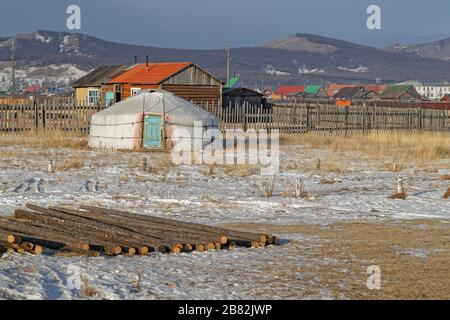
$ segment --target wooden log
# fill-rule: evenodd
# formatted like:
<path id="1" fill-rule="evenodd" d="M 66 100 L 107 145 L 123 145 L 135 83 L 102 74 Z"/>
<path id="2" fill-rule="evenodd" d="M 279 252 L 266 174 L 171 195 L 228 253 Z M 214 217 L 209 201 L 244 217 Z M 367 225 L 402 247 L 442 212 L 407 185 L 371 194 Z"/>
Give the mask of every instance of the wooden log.
<path id="1" fill-rule="evenodd" d="M 93 220 L 111 227 L 118 227 L 127 230 L 127 232 L 152 238 L 168 248 L 170 252 L 177 253 L 176 247 L 183 248 L 182 242 L 183 243 L 193 239 L 187 239 L 182 235 L 169 234 L 159 233 L 158 230 L 153 230 L 149 231 L 147 228 L 143 227 L 139 223 L 135 223 L 119 217 L 110 217 L 94 212 L 86 212 L 64 208 L 54 207 L 50 207 L 49 210 L 52 210 L 72 216 Z"/>
<path id="2" fill-rule="evenodd" d="M 186 228 L 192 230 L 206 231 L 209 233 L 219 234 L 223 233 L 225 236 L 237 238 L 244 240 L 253 240 L 266 242 L 267 238 L 266 235 L 248 232 L 244 232 L 240 231 L 223 228 L 187 222 L 178 221 L 170 219 L 139 214 L 131 213 L 122 211 L 103 208 L 92 206 L 81 205 L 80 208 L 86 210 L 94 211 L 115 216 L 121 216 L 127 218 L 137 219 L 153 223 L 170 225 L 175 226 Z M 220 242 L 224 245 L 223 241 Z"/>
<path id="3" fill-rule="evenodd" d="M 51 209 L 43 208 L 35 205 L 27 204 L 27 207 L 33 210 L 41 213 L 47 216 L 64 220 L 67 225 L 69 221 L 92 227 L 98 228 L 98 230 L 111 231 L 117 236 L 130 237 L 130 241 L 137 242 L 141 241 L 146 244 L 142 247 L 152 248 L 156 252 L 160 252 L 164 253 L 168 250 L 170 250 L 170 245 L 166 246 L 162 243 L 158 243 L 157 239 L 137 234 L 128 230 L 118 227 L 114 225 L 102 223 L 91 219 L 71 214 L 64 212 Z"/>
<path id="4" fill-rule="evenodd" d="M 0 230 L 0 244 L 12 244 L 16 242 L 16 239 L 14 235 L 8 231 L 4 230 Z"/>
<path id="5" fill-rule="evenodd" d="M 83 251 L 87 251 L 91 248 L 104 252 L 109 255 L 116 255 L 120 254 L 122 250 L 121 246 L 118 245 L 109 241 L 106 241 L 95 238 L 90 238 L 89 240 L 89 235 L 80 230 L 75 230 L 70 228 L 66 228 L 56 225 L 52 225 L 44 222 L 34 221 L 29 221 L 28 224 L 29 226 L 41 228 L 47 232 L 51 232 L 52 234 L 57 233 L 61 235 L 69 237 L 73 237 L 80 240 L 85 238 L 87 245 L 83 244 L 80 248 L 76 247 L 75 249 L 80 249 Z M 25 222 L 22 220 L 9 220 L 15 222 Z"/>
<path id="6" fill-rule="evenodd" d="M 198 242 L 202 241 L 209 242 L 214 242 L 218 241 L 226 243 L 228 239 L 225 235 L 220 235 L 212 233 L 207 233 L 196 230 L 192 231 L 169 225 L 159 224 L 145 224 L 145 221 L 139 221 L 119 216 L 108 215 L 93 211 L 86 211 L 74 210 L 66 208 L 56 207 L 50 207 L 50 209 L 71 214 L 77 216 L 91 219 L 100 222 L 110 224 L 114 224 L 123 228 L 131 229 L 136 232 L 146 234 L 163 240 L 167 242 L 171 240 L 178 242 Z"/>
<path id="7" fill-rule="evenodd" d="M 129 241 L 127 238 L 121 237 L 113 232 L 104 228 L 94 227 L 81 223 L 72 221 L 68 221 L 61 219 L 47 216 L 26 210 L 17 209 L 15 212 L 15 217 L 19 219 L 24 219 L 43 223 L 54 226 L 59 231 L 67 233 L 71 233 L 76 229 L 78 235 L 82 234 L 89 241 L 91 245 L 96 244 L 97 246 L 103 246 L 103 249 L 107 254 L 116 255 L 119 250 L 118 245 L 123 247 L 124 252 L 136 251 L 135 246 L 140 252 L 144 252 L 148 253 L 148 247 L 139 243 L 133 241 Z"/>
<path id="8" fill-rule="evenodd" d="M 205 251 L 205 246 L 202 244 L 196 244 L 194 247 L 196 251 L 202 252 Z"/>
<path id="9" fill-rule="evenodd" d="M 41 246 L 32 244 L 33 243 L 26 242 L 19 244 L 17 244 L 11 243 L 6 247 L 14 249 L 15 251 L 20 253 L 27 252 L 38 255 L 42 254 L 43 250 Z"/>
<path id="10" fill-rule="evenodd" d="M 53 242 L 53 247 L 57 246 L 64 247 L 86 251 L 89 249 L 89 244 L 74 237 L 71 237 L 52 230 L 45 229 L 27 224 L 23 222 L 17 221 L 8 220 L 0 217 L 0 228 L 6 230 L 16 233 L 23 239 L 27 237 L 35 240 L 28 242 L 36 243 L 40 245 L 48 245 L 49 248 Z M 39 243 L 35 241 L 41 241 Z"/>

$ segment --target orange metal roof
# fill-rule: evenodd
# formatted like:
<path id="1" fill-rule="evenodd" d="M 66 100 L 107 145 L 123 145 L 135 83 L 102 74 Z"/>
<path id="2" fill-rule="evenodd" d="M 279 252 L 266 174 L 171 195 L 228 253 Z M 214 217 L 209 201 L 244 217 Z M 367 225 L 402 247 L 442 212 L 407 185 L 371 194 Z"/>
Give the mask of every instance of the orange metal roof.
<path id="1" fill-rule="evenodd" d="M 279 95 L 285 95 L 293 93 L 301 93 L 304 91 L 305 87 L 303 86 L 279 86 L 276 91 L 276 94 Z"/>
<path id="2" fill-rule="evenodd" d="M 146 64 L 139 64 L 132 67 L 128 70 L 116 77 L 111 80 L 110 83 L 120 83 L 143 84 L 159 84 L 172 76 L 193 64 L 192 62 L 178 62 L 174 63 L 149 63 L 147 69 Z"/>

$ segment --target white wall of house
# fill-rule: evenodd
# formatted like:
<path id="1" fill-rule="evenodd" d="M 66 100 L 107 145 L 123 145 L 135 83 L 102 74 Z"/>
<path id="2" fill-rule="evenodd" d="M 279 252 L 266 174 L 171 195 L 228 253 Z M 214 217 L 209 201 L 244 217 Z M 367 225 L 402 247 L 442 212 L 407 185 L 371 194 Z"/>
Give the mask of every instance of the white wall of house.
<path id="1" fill-rule="evenodd" d="M 423 96 L 431 100 L 439 100 L 446 94 L 450 94 L 450 85 L 445 85 L 435 86 L 421 85 L 419 86 L 415 86 L 415 89 Z"/>

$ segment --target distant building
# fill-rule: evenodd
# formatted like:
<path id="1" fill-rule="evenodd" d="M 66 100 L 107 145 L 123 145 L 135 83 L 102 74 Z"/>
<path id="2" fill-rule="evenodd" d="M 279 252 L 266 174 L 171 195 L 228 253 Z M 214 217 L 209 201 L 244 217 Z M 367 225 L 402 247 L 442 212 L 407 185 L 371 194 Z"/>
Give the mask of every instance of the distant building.
<path id="1" fill-rule="evenodd" d="M 109 86 L 113 87 L 115 99 L 116 102 L 126 99 L 144 89 L 162 89 L 173 93 L 187 100 L 199 105 L 214 104 L 221 104 L 222 90 L 223 82 L 219 79 L 199 66 L 189 62 L 169 62 L 165 63 L 159 63 L 139 64 L 132 67 L 108 82 Z"/>
<path id="2" fill-rule="evenodd" d="M 299 94 L 304 92 L 305 87 L 303 86 L 279 86 L 276 90 L 272 97 L 274 99 L 284 99 L 291 95 Z"/>
<path id="3" fill-rule="evenodd" d="M 429 100 L 439 100 L 445 96 L 446 94 L 450 94 L 450 85 L 436 85 L 418 84 L 420 85 L 415 85 L 415 88 L 420 95 L 428 99 Z"/>
<path id="4" fill-rule="evenodd" d="M 373 91 L 378 94 L 382 94 L 380 93 L 385 90 L 387 86 L 386 85 L 374 84 L 342 84 L 330 83 L 327 88 L 327 92 L 328 96 L 334 96 L 339 90 L 343 88 L 354 87 L 362 87 L 366 90 L 369 91 Z"/>
<path id="5" fill-rule="evenodd" d="M 74 91 L 74 95 L 77 101 L 85 103 L 89 105 L 93 105 L 104 102 L 108 106 L 114 103 L 115 99 L 113 90 L 106 85 L 110 80 L 122 73 L 128 68 L 124 65 L 117 66 L 102 66 L 93 70 L 72 84 Z"/>
<path id="6" fill-rule="evenodd" d="M 422 98 L 421 96 L 414 87 L 413 85 L 390 85 L 383 91 L 380 97 L 381 99 L 400 100 L 421 100 Z"/>
<path id="7" fill-rule="evenodd" d="M 300 97 L 307 98 L 328 98 L 328 96 L 324 88 L 319 85 L 309 85 L 305 87 L 303 94 L 300 95 Z"/>
<path id="8" fill-rule="evenodd" d="M 351 101 L 356 100 L 372 100 L 377 99 L 379 95 L 374 91 L 370 90 L 366 90 L 364 87 L 360 86 L 359 87 L 355 86 L 357 87 L 346 87 L 339 90 L 333 97 L 336 100 L 347 100 Z"/>
<path id="9" fill-rule="evenodd" d="M 43 87 L 34 85 L 35 86 L 30 86 L 26 88 L 25 89 L 23 92 L 25 95 L 32 95 L 43 94 L 45 93 L 47 89 Z"/>
<path id="10" fill-rule="evenodd" d="M 266 107 L 266 99 L 264 94 L 258 92 L 247 88 L 239 87 L 241 88 L 227 88 L 223 90 L 222 99 L 223 103 L 223 107 L 238 105 L 242 105 L 247 104 L 253 106 L 261 106 Z"/>

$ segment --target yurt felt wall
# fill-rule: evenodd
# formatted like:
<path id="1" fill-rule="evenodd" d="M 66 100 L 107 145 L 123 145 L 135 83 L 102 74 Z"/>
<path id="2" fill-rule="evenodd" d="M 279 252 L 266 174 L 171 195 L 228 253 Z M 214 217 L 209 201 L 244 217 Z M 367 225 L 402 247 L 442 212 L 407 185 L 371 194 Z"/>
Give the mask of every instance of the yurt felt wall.
<path id="1" fill-rule="evenodd" d="M 201 124 L 204 130 L 212 128 L 218 128 L 218 121 L 212 114 L 173 94 L 163 90 L 145 90 L 138 94 L 97 113 L 92 116 L 89 141 L 89 147 L 104 149 L 108 148 L 115 149 L 127 149 L 134 150 L 142 148 L 143 130 L 143 123 L 145 115 L 156 115 L 165 116 L 165 130 L 166 146 L 169 147 L 177 143 L 174 139 L 173 131 L 177 129 L 186 129 L 192 138 L 194 135 L 194 124 Z"/>

